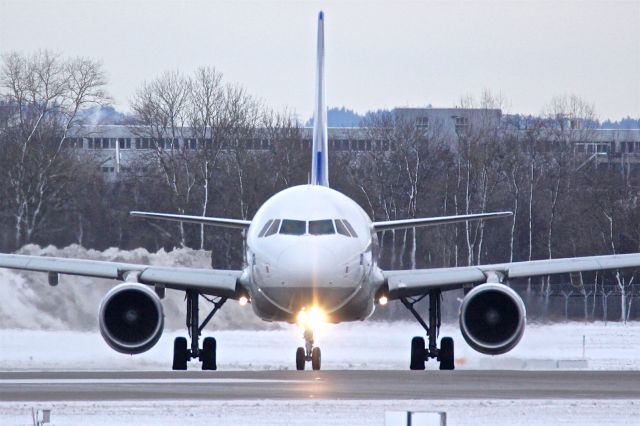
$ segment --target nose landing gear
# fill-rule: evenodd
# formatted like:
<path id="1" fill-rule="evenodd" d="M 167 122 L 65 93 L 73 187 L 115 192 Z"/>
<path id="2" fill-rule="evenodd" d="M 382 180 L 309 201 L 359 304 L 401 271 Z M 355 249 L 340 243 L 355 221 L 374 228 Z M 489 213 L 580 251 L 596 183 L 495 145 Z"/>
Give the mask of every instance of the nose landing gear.
<path id="1" fill-rule="evenodd" d="M 320 370 L 321 366 L 321 351 L 319 347 L 313 347 L 314 343 L 313 330 L 307 327 L 304 332 L 305 347 L 298 347 L 296 353 L 296 369 L 300 371 L 305 369 L 306 362 L 311 362 L 313 370 Z"/>
<path id="2" fill-rule="evenodd" d="M 425 330 L 428 338 L 428 348 L 425 344 L 425 340 L 422 336 L 417 336 L 412 339 L 411 346 L 410 370 L 424 370 L 426 361 L 430 358 L 434 358 L 438 360 L 440 370 L 454 370 L 454 343 L 452 337 L 443 337 L 440 342 L 440 348 L 437 347 L 437 339 L 441 322 L 441 311 L 440 307 L 441 299 L 441 293 L 438 289 L 429 293 L 429 324 L 427 325 L 418 312 L 415 310 L 414 305 L 428 295 L 416 299 L 402 298 L 401 300 L 404 305 L 415 317 Z"/>

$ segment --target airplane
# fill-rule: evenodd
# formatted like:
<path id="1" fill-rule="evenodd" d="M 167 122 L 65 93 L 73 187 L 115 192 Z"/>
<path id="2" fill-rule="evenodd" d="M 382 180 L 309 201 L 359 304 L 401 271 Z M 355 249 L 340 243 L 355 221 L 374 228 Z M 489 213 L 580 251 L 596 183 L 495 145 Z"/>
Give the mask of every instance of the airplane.
<path id="1" fill-rule="evenodd" d="M 203 370 L 217 370 L 215 337 L 207 337 L 199 342 L 203 329 L 228 299 L 250 305 L 257 316 L 264 320 L 297 323 L 304 329 L 305 346 L 296 348 L 296 370 L 303 370 L 309 361 L 313 370 L 321 369 L 321 350 L 314 343 L 313 331 L 322 321 L 335 323 L 366 320 L 377 306 L 397 299 L 409 310 L 424 329 L 428 342 L 420 335 L 411 340 L 410 370 L 423 370 L 428 359 L 437 359 L 441 370 L 454 370 L 454 343 L 451 337 L 442 337 L 438 346 L 442 292 L 465 289 L 458 317 L 463 338 L 472 348 L 483 354 L 503 354 L 515 347 L 523 336 L 526 320 L 524 302 L 508 284 L 511 279 L 588 271 L 640 267 L 640 253 L 541 260 L 485 265 L 408 270 L 383 270 L 378 266 L 379 246 L 377 233 L 384 231 L 508 217 L 510 212 L 486 213 L 374 222 L 356 202 L 329 186 L 328 167 L 327 111 L 325 101 L 324 14 L 320 11 L 317 30 L 317 56 L 311 178 L 309 184 L 290 187 L 275 194 L 259 208 L 252 220 L 247 220 L 133 211 L 130 216 L 155 220 L 177 221 L 245 230 L 246 246 L 245 267 L 241 270 L 224 270 L 166 267 L 78 259 L 0 254 L 0 267 L 48 273 L 49 285 L 58 285 L 60 274 L 112 279 L 119 282 L 104 296 L 99 308 L 99 329 L 106 343 L 116 351 L 127 354 L 137 354 L 147 351 L 159 341 L 164 327 L 163 299 L 166 289 L 185 291 L 187 326 L 191 341 L 189 346 L 185 336 L 174 339 L 172 370 L 187 370 L 189 360 L 199 359 Z M 201 297 L 213 303 L 213 308 L 203 321 L 199 321 L 199 303 Z M 427 297 L 429 302 L 428 317 L 426 321 L 415 308 L 415 303 Z"/>

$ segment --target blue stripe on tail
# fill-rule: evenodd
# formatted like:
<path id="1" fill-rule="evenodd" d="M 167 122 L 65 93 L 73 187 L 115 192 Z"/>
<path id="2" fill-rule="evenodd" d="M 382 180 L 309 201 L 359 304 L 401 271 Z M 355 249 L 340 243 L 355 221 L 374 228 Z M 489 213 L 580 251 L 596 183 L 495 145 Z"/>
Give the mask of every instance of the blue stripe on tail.
<path id="1" fill-rule="evenodd" d="M 322 174 L 323 170 L 322 159 L 322 152 L 317 152 L 316 155 L 316 181 L 313 183 L 317 185 L 322 185 L 323 183 L 323 178 Z"/>

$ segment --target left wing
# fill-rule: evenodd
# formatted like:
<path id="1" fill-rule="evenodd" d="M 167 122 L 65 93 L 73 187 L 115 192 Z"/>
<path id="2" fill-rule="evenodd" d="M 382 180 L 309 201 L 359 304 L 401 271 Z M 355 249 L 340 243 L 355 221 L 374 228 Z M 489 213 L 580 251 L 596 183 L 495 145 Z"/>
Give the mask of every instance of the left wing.
<path id="1" fill-rule="evenodd" d="M 419 295 L 424 294 L 434 289 L 449 290 L 460 288 L 467 284 L 483 283 L 490 279 L 500 278 L 500 282 L 516 278 L 523 278 L 568 273 L 640 267 L 640 253 L 626 254 L 554 259 L 529 261 L 499 264 L 443 268 L 408 270 L 382 271 L 389 289 L 389 296 L 394 298 Z"/>
<path id="2" fill-rule="evenodd" d="M 375 231 L 379 232 L 384 231 L 418 227 L 440 225 L 469 221 L 492 219 L 512 216 L 512 212 L 499 212 L 459 215 L 422 218 L 396 220 L 390 221 L 382 221 L 374 222 L 373 225 Z"/>
<path id="3" fill-rule="evenodd" d="M 0 267 L 14 269 L 113 279 L 123 281 L 134 278 L 136 282 L 151 285 L 161 285 L 171 289 L 184 290 L 194 290 L 211 295 L 232 298 L 239 298 L 239 280 L 243 271 L 233 270 L 221 270 L 188 268 L 166 267 L 103 261 L 36 256 L 8 254 L 0 254 Z"/>

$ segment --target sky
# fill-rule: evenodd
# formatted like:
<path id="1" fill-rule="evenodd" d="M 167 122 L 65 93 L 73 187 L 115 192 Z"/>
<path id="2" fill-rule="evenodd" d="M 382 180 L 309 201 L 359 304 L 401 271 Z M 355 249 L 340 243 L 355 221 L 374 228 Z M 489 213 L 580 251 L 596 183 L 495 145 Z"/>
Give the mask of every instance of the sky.
<path id="1" fill-rule="evenodd" d="M 563 0 L 550 1 L 500 0 L 453 1 L 383 1 L 367 0 L 315 1 L 125 0 L 0 0 L 0 52 L 31 52 L 47 48 L 71 56 L 85 56 L 101 60 L 107 72 L 110 92 L 118 109 L 126 110 L 137 87 L 169 69 L 189 73 L 201 66 L 212 66 L 224 74 L 225 81 L 242 85 L 246 90 L 277 110 L 287 110 L 306 120 L 313 112 L 316 22 L 318 10 L 325 10 L 327 105 L 344 106 L 360 112 L 380 108 L 432 106 L 453 107 L 465 96 L 479 97 L 486 89 L 505 98 L 504 112 L 539 114 L 555 95 L 575 94 L 594 104 L 600 118 L 640 117 L 640 0 L 615 1 Z"/>

